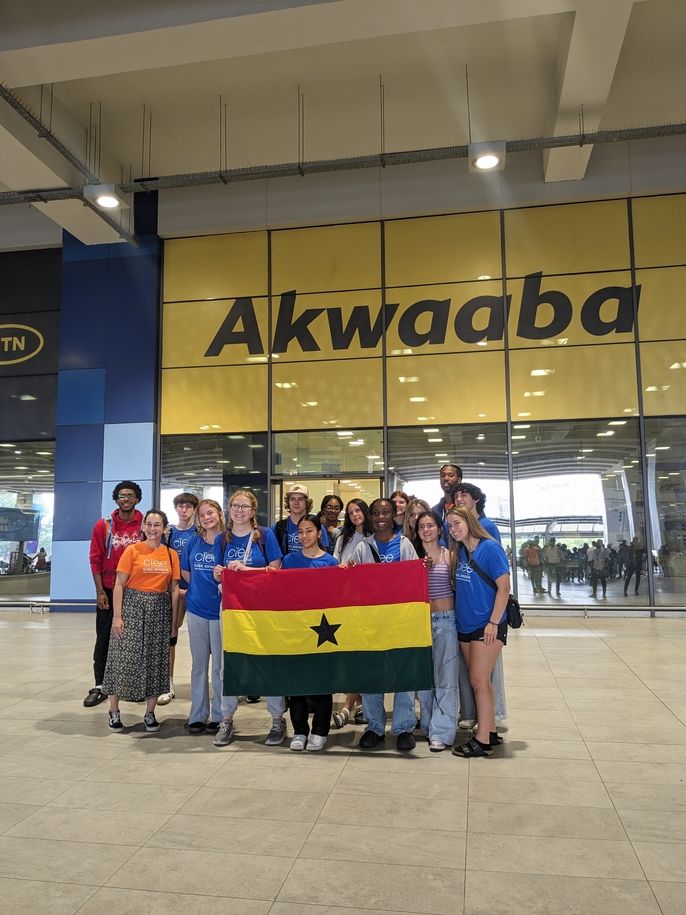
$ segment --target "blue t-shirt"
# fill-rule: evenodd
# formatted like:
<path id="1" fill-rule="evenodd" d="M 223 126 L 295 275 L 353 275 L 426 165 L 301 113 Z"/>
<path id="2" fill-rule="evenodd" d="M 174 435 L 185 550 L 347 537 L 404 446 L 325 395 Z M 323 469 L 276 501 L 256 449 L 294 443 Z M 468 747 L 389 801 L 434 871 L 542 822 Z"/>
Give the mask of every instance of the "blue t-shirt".
<path id="1" fill-rule="evenodd" d="M 489 534 L 500 544 L 502 543 L 501 535 L 497 526 L 494 521 L 482 514 L 478 519 L 480 524 L 484 529 Z"/>
<path id="2" fill-rule="evenodd" d="M 219 619 L 220 613 L 220 596 L 218 585 L 213 576 L 213 570 L 216 563 L 213 547 L 205 542 L 201 534 L 196 534 L 186 542 L 181 562 L 181 570 L 191 573 L 186 598 L 186 608 L 188 612 L 205 619 L 214 620 Z"/>
<path id="3" fill-rule="evenodd" d="M 215 564 L 227 566 L 229 562 L 236 560 L 245 563 L 248 567 L 262 568 L 274 561 L 283 558 L 272 529 L 264 529 L 264 544 L 254 540 L 246 563 L 245 554 L 251 533 L 240 536 L 233 534 L 230 540 L 223 546 L 224 534 L 219 534 L 215 540 L 214 546 Z"/>
<path id="4" fill-rule="evenodd" d="M 296 526 L 289 516 L 286 521 L 286 528 L 284 534 L 285 543 L 278 544 L 285 557 L 287 553 L 302 551 L 302 545 L 298 536 L 297 524 Z M 322 527 L 321 534 L 321 548 L 328 551 L 329 543 L 329 537 L 325 527 Z M 276 523 L 271 529 L 276 537 Z"/>
<path id="5" fill-rule="evenodd" d="M 169 547 L 176 551 L 181 562 L 186 544 L 197 532 L 193 525 L 183 531 L 172 525 L 169 535 Z M 186 590 L 188 585 L 182 578 L 179 582 L 179 589 Z"/>
<path id="6" fill-rule="evenodd" d="M 303 555 L 302 550 L 298 552 L 289 552 L 283 559 L 282 568 L 287 569 L 295 569 L 314 568 L 332 566 L 338 566 L 338 560 L 326 552 L 321 556 L 314 558 L 310 558 Z"/>
<path id="7" fill-rule="evenodd" d="M 381 542 L 374 537 L 374 544 L 380 556 L 381 562 L 400 562 L 400 549 L 401 537 L 400 533 L 396 533 L 390 541 Z"/>
<path id="8" fill-rule="evenodd" d="M 470 633 L 486 625 L 490 619 L 495 599 L 495 590 L 467 565 L 467 558 L 464 548 L 460 547 L 458 564 L 456 570 L 456 598 L 455 603 L 457 628 L 459 632 Z M 486 574 L 496 581 L 500 576 L 509 572 L 507 557 L 502 547 L 495 540 L 481 540 L 472 554 L 472 558 Z M 500 623 L 505 618 L 504 611 Z"/>

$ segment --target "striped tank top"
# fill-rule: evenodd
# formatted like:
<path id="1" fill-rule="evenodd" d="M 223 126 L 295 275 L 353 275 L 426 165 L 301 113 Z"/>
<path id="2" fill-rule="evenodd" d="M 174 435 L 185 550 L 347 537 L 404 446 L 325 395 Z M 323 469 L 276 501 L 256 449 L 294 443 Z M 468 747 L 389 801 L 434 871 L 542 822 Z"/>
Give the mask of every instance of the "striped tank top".
<path id="1" fill-rule="evenodd" d="M 428 570 L 428 584 L 429 596 L 430 600 L 448 597 L 453 597 L 453 591 L 450 580 L 450 569 L 446 559 L 446 552 L 443 548 L 441 559 L 438 563 L 434 563 Z"/>

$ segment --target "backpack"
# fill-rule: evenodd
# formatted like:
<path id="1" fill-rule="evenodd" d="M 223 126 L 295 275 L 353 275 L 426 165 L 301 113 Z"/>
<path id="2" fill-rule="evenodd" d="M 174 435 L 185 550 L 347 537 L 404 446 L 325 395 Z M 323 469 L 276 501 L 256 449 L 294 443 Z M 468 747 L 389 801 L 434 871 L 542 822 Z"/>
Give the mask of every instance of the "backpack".
<path id="1" fill-rule="evenodd" d="M 105 526 L 105 531 L 104 546 L 107 560 L 111 557 L 112 549 L 112 516 L 101 518 Z"/>
<path id="2" fill-rule="evenodd" d="M 275 532 L 276 538 L 284 556 L 289 552 L 287 532 L 287 524 L 288 518 L 284 518 L 275 523 Z"/>

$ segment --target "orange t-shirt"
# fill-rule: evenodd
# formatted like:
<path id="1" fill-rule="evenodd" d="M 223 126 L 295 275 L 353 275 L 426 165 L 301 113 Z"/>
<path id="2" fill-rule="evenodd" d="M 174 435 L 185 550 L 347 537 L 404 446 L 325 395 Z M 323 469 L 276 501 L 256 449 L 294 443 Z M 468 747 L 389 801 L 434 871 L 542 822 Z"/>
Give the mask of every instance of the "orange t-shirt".
<path id="1" fill-rule="evenodd" d="M 122 555 L 117 566 L 117 572 L 125 573 L 129 576 L 126 587 L 149 592 L 163 592 L 167 590 L 171 578 L 177 580 L 180 576 L 179 558 L 175 550 L 161 544 L 154 550 L 145 542 L 143 541 L 129 545 Z"/>

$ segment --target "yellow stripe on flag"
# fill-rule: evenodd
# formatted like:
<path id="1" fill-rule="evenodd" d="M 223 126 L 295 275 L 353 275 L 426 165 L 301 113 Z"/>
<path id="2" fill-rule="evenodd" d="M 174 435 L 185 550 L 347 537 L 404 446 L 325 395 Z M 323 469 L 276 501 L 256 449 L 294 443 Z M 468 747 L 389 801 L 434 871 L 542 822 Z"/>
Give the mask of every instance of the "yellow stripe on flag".
<path id="1" fill-rule="evenodd" d="M 429 605 L 424 602 L 344 607 L 318 610 L 270 611 L 223 610 L 223 651 L 255 655 L 296 655 L 345 651 L 383 651 L 393 649 L 426 647 L 431 645 L 431 626 Z M 338 644 L 326 640 L 318 646 L 319 635 L 309 627 L 320 627 L 323 615 L 332 627 L 338 625 L 333 636 Z"/>

